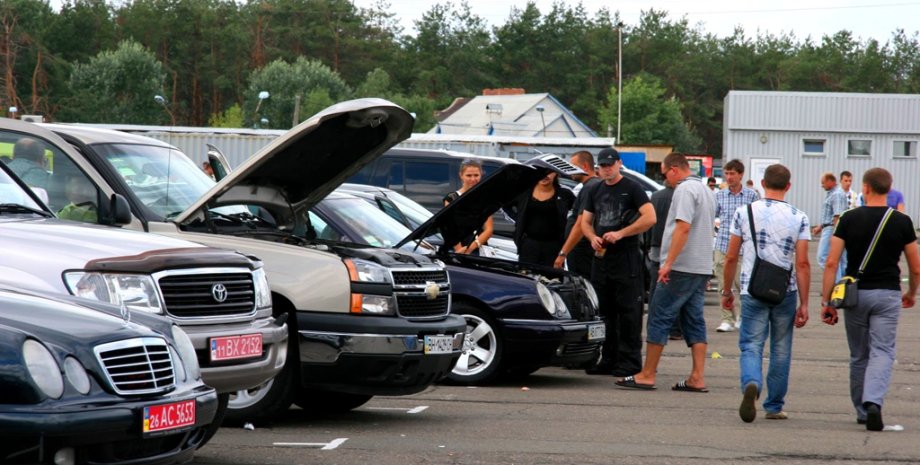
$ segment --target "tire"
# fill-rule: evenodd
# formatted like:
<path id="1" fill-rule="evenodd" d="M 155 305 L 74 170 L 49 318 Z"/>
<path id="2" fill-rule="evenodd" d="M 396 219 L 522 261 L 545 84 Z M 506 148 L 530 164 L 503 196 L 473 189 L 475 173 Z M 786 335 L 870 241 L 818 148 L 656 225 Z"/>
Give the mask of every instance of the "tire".
<path id="1" fill-rule="evenodd" d="M 294 401 L 296 405 L 303 409 L 305 415 L 323 415 L 348 412 L 367 403 L 374 396 L 370 395 L 343 393 L 337 392 L 303 389 L 296 394 Z"/>
<path id="2" fill-rule="evenodd" d="M 464 317 L 467 324 L 462 353 L 456 365 L 446 377 L 446 381 L 453 384 L 466 385 L 486 384 L 494 381 L 503 373 L 501 368 L 504 344 L 494 319 L 481 310 L 461 303 L 453 304 L 451 313 Z"/>
<path id="3" fill-rule="evenodd" d="M 272 420 L 291 406 L 295 390 L 300 389 L 297 378 L 295 374 L 298 358 L 289 354 L 285 365 L 275 377 L 258 386 L 245 390 L 239 391 L 230 395 L 224 423 L 230 425 L 241 425 L 245 423 L 266 422 Z"/>
<path id="4" fill-rule="evenodd" d="M 230 394 L 228 393 L 218 395 L 218 408 L 212 423 L 205 428 L 203 438 L 197 447 L 201 448 L 211 440 L 218 431 L 225 417 L 228 410 L 228 406 Z"/>

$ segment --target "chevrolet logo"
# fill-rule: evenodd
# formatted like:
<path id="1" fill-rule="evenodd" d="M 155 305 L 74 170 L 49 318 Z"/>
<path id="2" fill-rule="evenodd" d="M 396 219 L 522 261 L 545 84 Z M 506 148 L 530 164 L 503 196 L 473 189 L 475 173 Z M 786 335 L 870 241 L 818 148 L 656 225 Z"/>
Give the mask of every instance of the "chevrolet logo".
<path id="1" fill-rule="evenodd" d="M 437 299 L 440 293 L 440 287 L 435 282 L 431 281 L 426 281 L 425 288 L 425 294 L 428 300 L 433 300 Z"/>

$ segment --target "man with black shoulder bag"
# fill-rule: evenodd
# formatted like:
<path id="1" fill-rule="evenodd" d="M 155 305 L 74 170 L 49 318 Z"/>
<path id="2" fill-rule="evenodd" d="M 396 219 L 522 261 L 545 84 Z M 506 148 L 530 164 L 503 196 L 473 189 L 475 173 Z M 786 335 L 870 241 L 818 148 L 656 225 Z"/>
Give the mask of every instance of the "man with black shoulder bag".
<path id="1" fill-rule="evenodd" d="M 741 268 L 741 322 L 739 338 L 742 399 L 738 414 L 744 422 L 753 422 L 756 416 L 756 402 L 763 388 L 763 350 L 768 334 L 770 338 L 770 356 L 766 387 L 767 396 L 763 403 L 766 419 L 784 420 L 789 416 L 783 411 L 790 373 L 793 328 L 802 328 L 808 321 L 808 295 L 810 279 L 810 265 L 808 257 L 808 243 L 811 237 L 808 218 L 804 213 L 784 201 L 785 195 L 791 186 L 789 170 L 780 163 L 766 167 L 761 183 L 765 194 L 763 199 L 738 208 L 734 213 L 730 226 L 730 236 L 723 273 L 727 283 L 734 276 L 740 255 L 744 258 Z M 735 298 L 730 290 L 722 290 L 722 308 L 731 308 Z"/>
<path id="2" fill-rule="evenodd" d="M 889 385 L 896 353 L 895 348 L 898 321 L 901 309 L 913 307 L 920 277 L 920 258 L 913 225 L 910 217 L 887 206 L 886 199 L 892 184 L 892 176 L 886 169 L 873 168 L 863 173 L 862 190 L 866 205 L 846 211 L 841 217 L 832 237 L 823 278 L 822 321 L 832 326 L 838 322 L 838 309 L 831 303 L 832 299 L 844 311 L 847 340 L 850 352 L 850 393 L 858 424 L 865 424 L 867 430 L 880 431 L 884 429 L 881 410 Z M 844 284 L 834 295 L 836 268 L 845 250 L 847 261 L 846 278 L 851 282 L 848 290 Z M 903 252 L 909 267 L 908 291 L 901 293 L 899 260 Z M 855 284 L 856 295 L 851 295 Z"/>

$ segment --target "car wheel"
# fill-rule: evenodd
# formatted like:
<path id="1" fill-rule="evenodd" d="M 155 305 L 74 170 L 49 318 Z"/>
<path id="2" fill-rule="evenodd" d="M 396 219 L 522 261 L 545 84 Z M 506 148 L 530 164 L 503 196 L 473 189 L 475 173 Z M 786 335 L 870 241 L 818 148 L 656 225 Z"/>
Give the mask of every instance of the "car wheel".
<path id="1" fill-rule="evenodd" d="M 373 396 L 369 395 L 355 394 L 314 390 L 302 390 L 295 395 L 294 403 L 302 409 L 306 415 L 320 415 L 347 412 L 363 405 L 369 401 Z"/>
<path id="2" fill-rule="evenodd" d="M 209 442 L 218 431 L 227 413 L 230 393 L 218 394 L 218 408 L 212 423 L 205 428 L 203 438 L 197 447 L 200 448 Z"/>
<path id="3" fill-rule="evenodd" d="M 224 422 L 233 425 L 271 420 L 275 417 L 289 408 L 293 400 L 294 384 L 296 380 L 293 374 L 297 361 L 296 357 L 292 358 L 289 356 L 283 369 L 273 378 L 255 387 L 230 394 L 227 411 Z"/>
<path id="4" fill-rule="evenodd" d="M 466 334 L 464 338 L 461 355 L 452 371 L 447 376 L 447 381 L 457 384 L 468 385 L 489 383 L 499 376 L 503 350 L 503 343 L 494 320 L 483 311 L 463 304 L 455 304 L 452 309 L 452 313 L 462 316 L 466 321 Z"/>

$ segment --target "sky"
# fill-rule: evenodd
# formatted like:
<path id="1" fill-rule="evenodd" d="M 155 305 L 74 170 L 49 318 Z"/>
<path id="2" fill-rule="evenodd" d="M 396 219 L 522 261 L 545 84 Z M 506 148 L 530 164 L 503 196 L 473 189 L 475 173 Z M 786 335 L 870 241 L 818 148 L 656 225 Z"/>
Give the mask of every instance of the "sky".
<path id="1" fill-rule="evenodd" d="M 736 26 L 742 26 L 747 37 L 755 37 L 758 31 L 778 35 L 784 32 L 793 32 L 798 40 L 803 40 L 810 35 L 815 43 L 824 35 L 830 35 L 844 29 L 851 31 L 856 38 L 873 38 L 884 44 L 896 29 L 902 28 L 910 35 L 920 29 L 920 1 L 878 0 L 747 0 L 743 1 L 709 0 L 618 0 L 581 0 L 590 18 L 601 8 L 606 6 L 612 14 L 618 11 L 623 22 L 628 26 L 638 26 L 640 13 L 653 8 L 667 11 L 669 19 L 677 19 L 686 15 L 691 25 L 702 23 L 703 30 L 721 37 L 731 35 Z M 513 7 L 522 8 L 526 0 L 467 0 L 474 12 L 492 26 L 505 24 Z M 436 2 L 429 0 L 387 0 L 407 34 L 415 34 L 414 23 Z M 534 0 L 538 8 L 545 16 L 551 9 L 553 0 Z M 368 8 L 379 0 L 352 0 L 356 6 Z M 578 2 L 568 1 L 568 5 L 575 6 Z M 460 1 L 454 0 L 453 5 L 459 5 Z"/>

